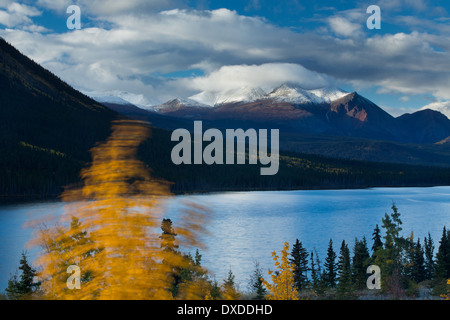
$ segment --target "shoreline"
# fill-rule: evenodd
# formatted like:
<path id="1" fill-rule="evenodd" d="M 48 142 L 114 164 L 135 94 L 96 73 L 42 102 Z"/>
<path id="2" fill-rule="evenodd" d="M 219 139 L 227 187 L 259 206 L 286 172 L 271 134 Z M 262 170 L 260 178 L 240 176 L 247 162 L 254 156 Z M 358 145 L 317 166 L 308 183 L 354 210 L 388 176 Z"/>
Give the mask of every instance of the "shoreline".
<path id="1" fill-rule="evenodd" d="M 377 185 L 355 186 L 339 186 L 309 187 L 299 188 L 297 187 L 272 189 L 274 188 L 221 188 L 204 190 L 182 191 L 172 191 L 172 195 L 175 196 L 201 195 L 234 192 L 269 192 L 300 191 L 317 191 L 321 190 L 325 191 L 327 190 L 331 191 L 336 190 L 360 190 L 380 188 L 390 188 L 394 189 L 401 188 L 422 188 L 445 187 L 450 187 L 450 184 L 441 185 L 437 184 L 424 184 L 420 185 L 416 184 L 412 185 L 407 184 L 403 185 Z M 8 205 L 45 202 L 49 202 L 53 201 L 57 202 L 61 202 L 61 194 L 55 195 L 0 195 L 0 205 Z"/>

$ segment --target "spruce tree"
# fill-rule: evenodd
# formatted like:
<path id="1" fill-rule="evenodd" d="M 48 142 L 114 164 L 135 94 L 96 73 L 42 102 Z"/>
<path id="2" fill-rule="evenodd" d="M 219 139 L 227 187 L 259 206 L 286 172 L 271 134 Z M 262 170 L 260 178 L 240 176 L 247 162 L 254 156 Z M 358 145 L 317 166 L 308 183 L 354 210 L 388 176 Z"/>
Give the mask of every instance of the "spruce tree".
<path id="1" fill-rule="evenodd" d="M 310 262 L 311 266 L 310 271 L 311 269 L 311 281 L 312 289 L 315 291 L 317 291 L 319 287 L 320 283 L 320 270 L 319 266 L 316 266 L 315 258 L 314 255 L 314 251 L 311 251 L 310 258 Z"/>
<path id="2" fill-rule="evenodd" d="M 347 245 L 343 239 L 341 246 L 338 261 L 337 282 L 338 280 L 337 288 L 339 296 L 343 298 L 347 298 L 351 295 L 352 287 L 352 276 L 350 255 L 350 251 Z"/>
<path id="3" fill-rule="evenodd" d="M 40 284 L 39 282 L 35 282 L 34 279 L 37 275 L 36 270 L 29 265 L 27 257 L 23 251 L 21 256 L 19 270 L 21 270 L 21 274 L 19 278 L 17 275 L 11 277 L 8 281 L 8 286 L 5 291 L 6 291 L 8 299 L 12 300 L 23 299 L 30 299 L 32 294 L 39 288 Z"/>
<path id="4" fill-rule="evenodd" d="M 376 224 L 376 226 L 372 235 L 373 244 L 371 250 L 372 248 L 372 260 L 376 259 L 375 258 L 376 252 L 378 249 L 383 247 L 383 243 L 382 243 L 380 231 L 378 224 Z"/>
<path id="5" fill-rule="evenodd" d="M 259 265 L 259 262 L 255 261 L 255 269 L 250 279 L 250 288 L 255 295 L 253 298 L 255 300 L 265 300 L 265 296 L 267 295 L 267 291 L 263 284 L 263 280 L 262 279 L 263 277 L 262 270 Z"/>
<path id="6" fill-rule="evenodd" d="M 399 235 L 402 230 L 401 226 L 402 222 L 397 208 L 394 203 L 392 206 L 393 213 L 389 215 L 386 213 L 384 218 L 382 219 L 383 225 L 381 226 L 385 229 L 384 244 L 384 250 L 382 259 L 384 260 L 385 272 L 387 271 L 387 274 L 392 275 L 394 269 L 397 274 L 400 274 L 402 254 L 408 241 Z"/>
<path id="7" fill-rule="evenodd" d="M 294 268 L 294 279 L 295 285 L 298 291 L 302 290 L 306 287 L 308 279 L 307 274 L 308 269 L 309 271 L 308 264 L 308 255 L 307 250 L 303 247 L 302 243 L 297 238 L 296 241 L 291 252 L 291 257 L 290 261 Z"/>
<path id="8" fill-rule="evenodd" d="M 240 295 L 235 285 L 235 276 L 232 271 L 230 266 L 227 278 L 223 280 L 222 291 L 222 296 L 223 296 L 225 300 L 236 300 L 240 298 Z"/>
<path id="9" fill-rule="evenodd" d="M 410 275 L 412 280 L 413 280 L 417 283 L 418 283 L 426 279 L 425 265 L 424 252 L 419 239 L 418 239 L 416 244 L 413 245 L 414 250 L 413 251 L 412 267 Z"/>
<path id="10" fill-rule="evenodd" d="M 450 278 L 450 232 L 447 231 L 444 225 L 443 232 L 437 254 L 436 255 L 436 273 L 435 271 L 436 278 L 445 279 Z"/>
<path id="11" fill-rule="evenodd" d="M 6 298 L 9 300 L 19 300 L 22 294 L 21 293 L 19 287 L 19 282 L 18 278 L 19 278 L 17 274 L 13 275 L 11 275 L 9 280 L 8 281 L 8 285 L 6 289 L 5 290 L 6 294 Z"/>
<path id="12" fill-rule="evenodd" d="M 367 247 L 367 243 L 365 238 L 360 241 L 357 239 L 355 239 L 354 253 L 352 266 L 353 280 L 357 288 L 361 289 L 365 287 L 367 278 L 367 268 L 370 264 L 369 263 L 370 255 Z"/>
<path id="13" fill-rule="evenodd" d="M 333 244 L 332 239 L 330 239 L 329 244 L 327 251 L 327 256 L 324 263 L 324 277 L 323 275 L 324 285 L 327 287 L 331 287 L 331 288 L 335 287 L 336 283 L 336 272 L 337 268 L 335 260 L 336 260 L 336 254 L 333 249 Z"/>
<path id="14" fill-rule="evenodd" d="M 400 297 L 403 293 L 404 282 L 403 276 L 404 272 L 403 267 L 403 260 L 404 254 L 408 241 L 400 235 L 402 221 L 400 219 L 400 214 L 394 203 L 392 207 L 393 212 L 389 216 L 386 212 L 382 221 L 382 227 L 385 231 L 383 244 L 383 248 L 378 248 L 373 264 L 377 265 L 381 268 L 382 280 L 382 289 L 391 293 L 395 298 Z"/>
<path id="15" fill-rule="evenodd" d="M 428 239 L 426 236 L 424 239 L 424 244 L 425 264 L 425 278 L 426 280 L 430 280 L 433 278 L 435 270 L 434 251 L 434 243 L 432 238 L 431 237 L 430 233 L 428 233 Z"/>

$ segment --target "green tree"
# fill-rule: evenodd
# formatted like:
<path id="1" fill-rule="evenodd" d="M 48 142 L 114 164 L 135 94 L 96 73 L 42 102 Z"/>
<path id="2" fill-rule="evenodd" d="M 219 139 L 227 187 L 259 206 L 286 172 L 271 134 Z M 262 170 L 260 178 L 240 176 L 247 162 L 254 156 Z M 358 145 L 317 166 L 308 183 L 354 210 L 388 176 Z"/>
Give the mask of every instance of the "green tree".
<path id="1" fill-rule="evenodd" d="M 410 274 L 411 279 L 418 283 L 422 281 L 426 278 L 425 266 L 424 251 L 420 243 L 420 239 L 418 239 L 416 243 L 412 245 L 414 246 L 413 247 L 412 266 Z"/>
<path id="2" fill-rule="evenodd" d="M 405 249 L 407 248 L 408 241 L 400 235 L 402 222 L 400 218 L 400 214 L 395 204 L 392 204 L 392 212 L 389 216 L 386 212 L 382 222 L 382 227 L 385 231 L 383 248 L 379 247 L 376 252 L 374 264 L 379 266 L 383 275 L 382 280 L 382 286 L 383 290 L 389 291 L 395 299 L 404 294 L 403 267 Z"/>
<path id="3" fill-rule="evenodd" d="M 294 268 L 294 277 L 295 285 L 298 291 L 302 290 L 302 289 L 306 288 L 308 280 L 307 273 L 308 269 L 308 255 L 307 250 L 303 247 L 302 243 L 297 239 L 293 246 L 291 253 L 291 257 L 290 261 Z"/>
<path id="4" fill-rule="evenodd" d="M 31 299 L 33 293 L 40 287 L 40 282 L 35 282 L 34 278 L 37 276 L 36 270 L 31 267 L 29 263 L 25 252 L 22 252 L 19 269 L 21 271 L 20 278 L 16 275 L 12 276 L 8 281 L 8 287 L 5 289 L 8 299 L 12 300 L 23 299 Z"/>
<path id="5" fill-rule="evenodd" d="M 433 277 L 435 272 L 434 249 L 434 243 L 432 238 L 431 237 L 430 233 L 428 233 L 428 239 L 426 236 L 424 239 L 424 243 L 425 265 L 425 279 L 430 281 Z"/>
<path id="6" fill-rule="evenodd" d="M 439 246 L 438 251 L 436 255 L 436 273 L 435 271 L 436 278 L 442 279 L 446 279 L 450 278 L 450 229 L 448 232 L 444 226 L 442 235 Z"/>
<path id="7" fill-rule="evenodd" d="M 376 259 L 375 258 L 375 254 L 378 249 L 383 247 L 383 244 L 381 238 L 381 232 L 377 223 L 376 226 L 372 235 L 373 244 L 371 250 L 372 248 L 372 260 Z"/>
<path id="8" fill-rule="evenodd" d="M 265 300 L 265 296 L 267 295 L 267 291 L 263 284 L 263 280 L 262 279 L 263 277 L 262 270 L 260 267 L 259 262 L 255 261 L 255 268 L 250 278 L 250 288 L 255 295 L 253 298 L 255 300 Z"/>
<path id="9" fill-rule="evenodd" d="M 6 294 L 6 298 L 9 300 L 19 300 L 22 295 L 19 288 L 20 287 L 17 272 L 15 275 L 11 275 L 9 280 L 8 281 L 8 285 L 6 289 L 5 290 Z"/>
<path id="10" fill-rule="evenodd" d="M 240 298 L 240 294 L 237 289 L 235 283 L 235 276 L 230 268 L 228 272 L 228 275 L 226 279 L 224 279 L 222 286 L 222 295 L 225 300 L 236 300 Z"/>
<path id="11" fill-rule="evenodd" d="M 324 293 L 325 289 L 321 264 L 318 253 L 317 252 L 315 248 L 314 250 L 312 250 L 310 255 L 311 275 L 311 280 L 310 284 L 314 294 L 318 295 L 322 295 Z"/>
<path id="12" fill-rule="evenodd" d="M 330 239 L 327 251 L 327 256 L 324 263 L 324 272 L 323 276 L 324 286 L 334 288 L 336 284 L 336 274 L 337 268 L 335 260 L 336 260 L 336 254 L 333 249 L 333 244 L 332 239 Z"/>
<path id="13" fill-rule="evenodd" d="M 341 244 L 338 261 L 337 281 L 338 281 L 337 285 L 338 297 L 346 299 L 351 297 L 353 288 L 352 283 L 352 275 L 350 255 L 350 251 L 347 244 L 346 244 L 344 239 Z"/>
<path id="14" fill-rule="evenodd" d="M 352 267 L 352 274 L 353 280 L 357 288 L 360 289 L 364 288 L 366 286 L 367 274 L 367 268 L 370 264 L 370 255 L 367 247 L 367 243 L 365 237 L 360 241 L 357 239 L 355 239 L 354 251 Z"/>

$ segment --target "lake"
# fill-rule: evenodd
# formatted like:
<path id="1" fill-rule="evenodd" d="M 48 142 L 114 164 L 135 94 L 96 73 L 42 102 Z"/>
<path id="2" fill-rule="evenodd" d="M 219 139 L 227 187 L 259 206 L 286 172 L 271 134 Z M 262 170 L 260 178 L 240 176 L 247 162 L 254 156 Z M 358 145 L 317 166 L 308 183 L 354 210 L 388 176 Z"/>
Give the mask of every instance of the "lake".
<path id="1" fill-rule="evenodd" d="M 434 187 L 430 188 L 383 188 L 343 190 L 266 191 L 262 192 L 228 192 L 174 197 L 167 202 L 164 216 L 172 219 L 176 226 L 177 212 L 181 202 L 187 199 L 206 205 L 213 210 L 214 214 L 208 226 L 209 234 L 203 239 L 208 248 L 202 251 L 202 265 L 209 269 L 219 282 L 226 277 L 230 267 L 234 274 L 241 290 L 246 291 L 249 278 L 254 269 L 254 262 L 258 261 L 266 276 L 268 267 L 274 270 L 271 252 L 275 250 L 279 254 L 286 240 L 291 244 L 298 238 L 309 252 L 316 249 L 322 264 L 325 258 L 329 238 L 333 240 L 334 250 L 338 254 L 342 240 L 346 241 L 352 250 L 355 238 L 362 239 L 365 235 L 370 250 L 372 243 L 372 233 L 376 223 L 381 227 L 381 220 L 385 213 L 390 213 L 393 201 L 398 208 L 403 222 L 403 235 L 409 236 L 413 230 L 415 239 L 420 238 L 423 245 L 423 239 L 429 232 L 438 248 L 443 226 L 450 227 L 450 187 Z M 31 230 L 23 225 L 30 217 L 34 219 L 50 212 L 62 212 L 62 202 L 45 202 L 0 206 L 0 292 L 6 287 L 8 279 L 18 266 L 20 255 L 31 235 Z"/>

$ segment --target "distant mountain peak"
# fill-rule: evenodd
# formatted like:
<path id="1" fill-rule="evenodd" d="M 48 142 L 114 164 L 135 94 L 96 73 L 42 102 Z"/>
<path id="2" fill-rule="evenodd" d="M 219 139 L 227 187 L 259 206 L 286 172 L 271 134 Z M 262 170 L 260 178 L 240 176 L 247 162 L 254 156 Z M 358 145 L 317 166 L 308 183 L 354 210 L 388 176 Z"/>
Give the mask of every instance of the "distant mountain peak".
<path id="1" fill-rule="evenodd" d="M 423 110 L 434 110 L 439 112 L 443 114 L 448 118 L 450 119 L 450 101 L 437 101 L 439 102 L 434 102 L 427 105 L 418 110 L 420 111 Z"/>
<path id="2" fill-rule="evenodd" d="M 113 104 L 126 105 L 128 104 L 136 106 L 142 109 L 152 109 L 153 105 L 158 103 L 153 103 L 148 100 L 143 94 L 137 94 L 121 90 L 111 90 L 109 91 L 84 91 L 84 94 L 88 96 L 96 101 L 100 103 L 109 103 Z"/>
<path id="3" fill-rule="evenodd" d="M 330 103 L 330 102 L 348 95 L 348 92 L 346 92 L 341 89 L 333 87 L 325 87 L 314 89 L 305 89 L 298 85 L 293 83 L 284 83 L 275 89 L 265 97 L 273 99 L 279 102 L 286 102 L 298 104 L 312 103 L 315 104 L 326 103 Z"/>
<path id="4" fill-rule="evenodd" d="M 209 105 L 206 105 L 189 98 L 187 99 L 180 98 L 177 98 L 170 100 L 160 105 L 156 106 L 155 105 L 152 109 L 156 111 L 165 110 L 163 111 L 171 110 L 175 110 L 184 107 L 188 106 L 189 107 L 209 107 Z"/>
<path id="5" fill-rule="evenodd" d="M 212 106 L 225 104 L 229 103 L 244 102 L 252 102 L 264 98 L 266 94 L 261 88 L 257 87 L 252 87 L 247 86 L 243 87 L 228 89 L 220 91 L 204 91 L 190 97 L 188 99 L 193 100 L 200 104 Z"/>

